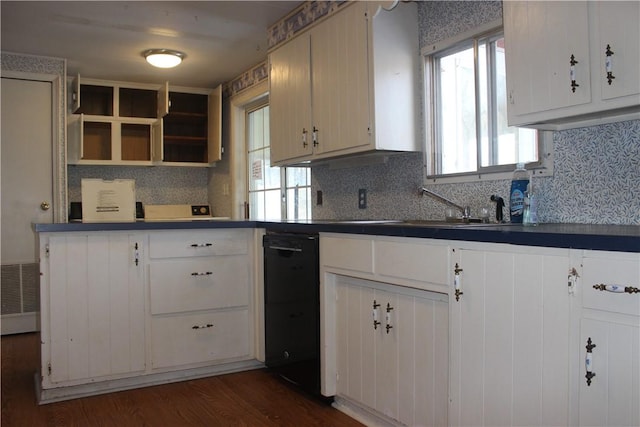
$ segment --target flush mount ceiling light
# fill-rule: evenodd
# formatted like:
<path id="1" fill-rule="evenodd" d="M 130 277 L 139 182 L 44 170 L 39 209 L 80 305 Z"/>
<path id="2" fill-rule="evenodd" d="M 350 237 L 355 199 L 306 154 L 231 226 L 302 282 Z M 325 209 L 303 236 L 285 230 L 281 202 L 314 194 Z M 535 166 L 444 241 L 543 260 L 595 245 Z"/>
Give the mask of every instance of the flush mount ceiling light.
<path id="1" fill-rule="evenodd" d="M 186 56 L 183 52 L 167 49 L 149 49 L 144 51 L 142 55 L 144 56 L 147 62 L 156 67 L 163 68 L 171 68 L 179 65 Z"/>

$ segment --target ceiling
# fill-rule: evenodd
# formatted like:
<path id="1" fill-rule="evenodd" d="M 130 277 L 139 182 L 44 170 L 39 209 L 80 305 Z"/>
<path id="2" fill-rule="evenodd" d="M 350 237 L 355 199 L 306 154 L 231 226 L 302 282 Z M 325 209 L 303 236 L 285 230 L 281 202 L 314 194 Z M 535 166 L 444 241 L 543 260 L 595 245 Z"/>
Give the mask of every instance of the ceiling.
<path id="1" fill-rule="evenodd" d="M 173 85 L 209 88 L 229 81 L 267 58 L 267 28 L 298 6 L 302 1 L 55 1 L 12 1 L 2 0 L 0 4 L 1 12 L 1 51 L 55 57 L 67 59 L 67 75 L 79 73 L 82 77 L 142 83 L 161 83 L 168 80 Z M 179 50 L 187 54 L 183 63 L 174 69 L 158 69 L 147 64 L 142 56 L 143 51 L 151 48 L 165 48 Z"/>

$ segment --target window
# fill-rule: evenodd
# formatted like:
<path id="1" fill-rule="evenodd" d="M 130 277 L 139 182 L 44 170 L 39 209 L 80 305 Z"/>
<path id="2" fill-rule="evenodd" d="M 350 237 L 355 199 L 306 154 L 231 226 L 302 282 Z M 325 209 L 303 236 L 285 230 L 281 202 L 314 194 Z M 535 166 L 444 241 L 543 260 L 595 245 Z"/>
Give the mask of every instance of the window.
<path id="1" fill-rule="evenodd" d="M 254 220 L 311 219 L 311 189 L 310 168 L 297 168 L 291 167 L 283 168 L 270 166 L 269 118 L 269 106 L 263 104 L 247 111 L 247 121 L 248 168 L 249 218 Z"/>
<path id="2" fill-rule="evenodd" d="M 428 176 L 437 176 L 463 174 L 473 174 L 513 170 L 516 163 L 538 164 L 542 149 L 535 130 L 507 126 L 507 105 L 504 39 L 501 31 L 468 39 L 426 57 L 426 74 L 428 81 L 428 93 L 433 108 L 428 113 L 427 121 L 430 125 L 427 170 Z"/>

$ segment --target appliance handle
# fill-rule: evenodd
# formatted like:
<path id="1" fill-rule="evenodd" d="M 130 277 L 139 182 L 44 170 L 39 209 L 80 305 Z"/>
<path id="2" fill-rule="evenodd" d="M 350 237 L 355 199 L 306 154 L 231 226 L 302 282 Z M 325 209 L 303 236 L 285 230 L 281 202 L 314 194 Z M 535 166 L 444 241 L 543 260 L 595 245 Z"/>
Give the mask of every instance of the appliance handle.
<path id="1" fill-rule="evenodd" d="M 304 251 L 300 248 L 296 248 L 279 246 L 274 246 L 270 245 L 269 247 L 268 245 L 268 249 L 272 249 L 279 250 L 294 252 L 300 252 Z"/>

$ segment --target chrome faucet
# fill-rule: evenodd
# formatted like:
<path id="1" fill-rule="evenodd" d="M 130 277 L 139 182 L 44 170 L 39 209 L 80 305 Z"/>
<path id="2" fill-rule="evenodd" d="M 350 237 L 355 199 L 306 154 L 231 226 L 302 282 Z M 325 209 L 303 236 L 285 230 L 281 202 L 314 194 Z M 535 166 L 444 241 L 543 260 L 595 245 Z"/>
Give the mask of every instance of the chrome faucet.
<path id="1" fill-rule="evenodd" d="M 461 212 L 463 220 L 467 220 L 471 217 L 470 212 L 470 206 L 462 206 L 457 204 L 446 198 L 431 191 L 424 187 L 421 187 L 420 192 L 421 196 L 425 194 L 447 205 L 457 209 Z"/>

